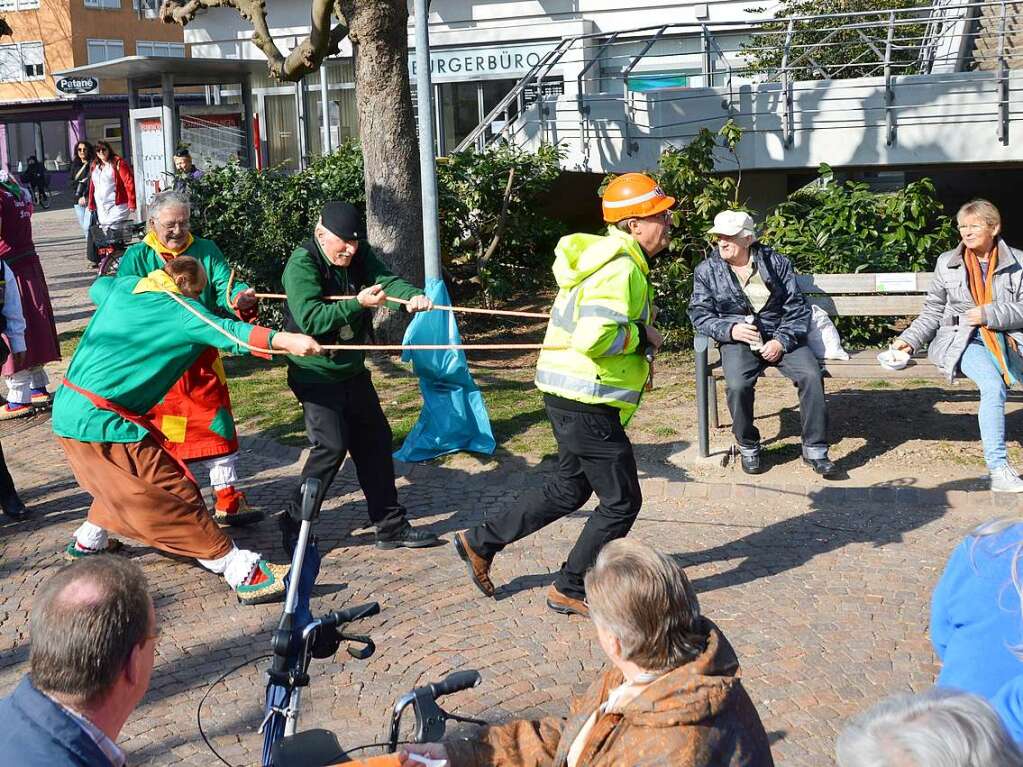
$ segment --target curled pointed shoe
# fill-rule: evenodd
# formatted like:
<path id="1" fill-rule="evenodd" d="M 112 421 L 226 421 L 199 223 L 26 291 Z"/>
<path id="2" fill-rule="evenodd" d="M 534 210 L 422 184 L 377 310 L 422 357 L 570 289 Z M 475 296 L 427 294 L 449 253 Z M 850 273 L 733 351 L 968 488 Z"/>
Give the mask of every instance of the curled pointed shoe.
<path id="1" fill-rule="evenodd" d="M 22 403 L 22 404 L 7 402 L 0 409 L 0 421 L 32 416 L 35 414 L 35 409 L 30 403 Z"/>
<path id="2" fill-rule="evenodd" d="M 475 552 L 469 544 L 465 531 L 454 534 L 453 545 L 460 559 L 465 563 L 470 578 L 474 584 L 485 596 L 494 597 L 495 588 L 489 574 L 493 559 L 484 557 Z"/>
<path id="3" fill-rule="evenodd" d="M 113 554 L 121 552 L 124 547 L 123 543 L 116 539 L 109 539 L 105 548 L 95 549 L 81 546 L 74 538 L 65 549 L 63 555 L 66 560 L 73 561 L 101 554 Z"/>
<path id="4" fill-rule="evenodd" d="M 825 478 L 832 478 L 838 471 L 836 465 L 831 460 L 826 457 L 817 459 L 804 457 L 803 462 L 809 466 L 815 473 Z"/>
<path id="5" fill-rule="evenodd" d="M 261 521 L 265 516 L 263 511 L 254 509 L 249 505 L 244 494 L 233 487 L 229 486 L 215 491 L 216 500 L 214 510 L 214 519 L 219 525 L 236 526 L 246 526 Z"/>
<path id="6" fill-rule="evenodd" d="M 236 588 L 236 595 L 239 602 L 246 605 L 255 605 L 279 601 L 284 598 L 286 590 L 285 579 L 290 570 L 290 565 L 278 565 L 260 560 L 247 580 Z"/>

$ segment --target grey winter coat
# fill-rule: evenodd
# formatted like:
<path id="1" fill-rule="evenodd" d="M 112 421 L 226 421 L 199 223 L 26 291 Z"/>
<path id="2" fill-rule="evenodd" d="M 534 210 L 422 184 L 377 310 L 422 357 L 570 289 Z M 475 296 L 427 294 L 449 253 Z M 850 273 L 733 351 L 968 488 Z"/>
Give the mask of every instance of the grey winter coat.
<path id="1" fill-rule="evenodd" d="M 916 351 L 928 344 L 928 359 L 947 376 L 950 384 L 958 372 L 958 364 L 967 346 L 977 329 L 966 324 L 962 318 L 967 311 L 976 307 L 968 283 L 968 272 L 963 259 L 964 248 L 961 243 L 956 249 L 943 253 L 938 257 L 931 286 L 920 315 L 899 337 Z M 998 259 L 993 286 L 993 303 L 983 306 L 984 325 L 993 330 L 1006 331 L 1023 349 L 1023 270 L 1023 252 L 1007 245 L 1002 239 L 998 240 Z"/>

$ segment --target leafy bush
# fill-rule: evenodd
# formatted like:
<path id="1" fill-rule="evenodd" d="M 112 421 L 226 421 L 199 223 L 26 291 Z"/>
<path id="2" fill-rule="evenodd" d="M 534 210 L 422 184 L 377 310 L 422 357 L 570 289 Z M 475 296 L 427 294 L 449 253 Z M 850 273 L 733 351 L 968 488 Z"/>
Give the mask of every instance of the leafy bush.
<path id="1" fill-rule="evenodd" d="M 438 168 L 439 203 L 442 247 L 448 272 L 457 284 L 478 284 L 484 304 L 490 305 L 494 298 L 505 298 L 516 290 L 549 283 L 551 253 L 559 237 L 565 233 L 564 225 L 537 212 L 539 198 L 548 191 L 560 172 L 561 148 L 545 144 L 534 154 L 509 145 L 499 145 L 480 153 L 466 152 L 453 155 Z"/>
<path id="2" fill-rule="evenodd" d="M 486 301 L 548 280 L 550 255 L 559 236 L 564 233 L 561 225 L 536 213 L 537 197 L 548 189 L 560 171 L 558 148 L 544 147 L 536 155 L 503 146 L 481 154 L 455 155 L 438 173 L 441 214 L 441 248 L 451 277 L 483 293 Z M 191 184 L 193 230 L 217 242 L 240 279 L 272 292 L 280 292 L 283 267 L 295 247 L 310 238 L 323 203 L 341 198 L 365 210 L 362 152 L 357 144 L 350 141 L 329 155 L 317 158 L 305 170 L 291 174 L 278 169 L 255 171 L 239 167 L 236 163 L 212 168 Z M 501 214 L 508 176 L 514 168 L 513 186 L 503 223 Z M 279 304 L 267 304 L 271 319 L 279 320 Z M 495 235 L 500 233 L 496 247 L 487 255 Z"/>
<path id="3" fill-rule="evenodd" d="M 873 193 L 866 184 L 852 181 L 835 184 L 830 167 L 823 165 L 817 183 L 794 193 L 763 222 L 761 239 L 789 258 L 800 273 L 840 273 L 929 271 L 937 254 L 954 247 L 958 239 L 952 220 L 943 213 L 932 182 L 928 179 L 913 182 L 893 193 Z M 891 333 L 890 319 L 842 318 L 839 326 L 845 340 L 854 345 L 875 345 Z"/>
<path id="4" fill-rule="evenodd" d="M 659 307 L 658 324 L 666 331 L 666 339 L 670 346 L 677 348 L 692 337 L 692 329 L 686 313 L 692 289 L 693 270 L 708 250 L 707 232 L 717 212 L 736 206 L 739 181 L 736 177 L 715 175 L 715 153 L 725 150 L 734 156 L 734 150 L 741 137 L 741 129 L 730 119 L 716 134 L 705 128 L 686 146 L 669 148 L 662 153 L 656 177 L 665 192 L 676 199 L 669 250 L 657 257 L 652 264 L 651 280 Z"/>

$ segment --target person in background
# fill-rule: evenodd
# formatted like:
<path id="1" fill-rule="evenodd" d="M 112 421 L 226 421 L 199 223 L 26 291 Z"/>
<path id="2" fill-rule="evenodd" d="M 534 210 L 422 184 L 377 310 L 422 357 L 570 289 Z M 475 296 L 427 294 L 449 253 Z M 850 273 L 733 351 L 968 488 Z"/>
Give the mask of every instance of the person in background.
<path id="1" fill-rule="evenodd" d="M 758 241 L 753 219 L 743 211 L 726 210 L 717 214 L 708 233 L 716 238 L 716 248 L 696 266 L 688 314 L 695 330 L 718 342 L 726 384 L 727 404 L 733 421 L 732 430 L 738 446 L 743 472 L 756 475 L 765 471 L 761 455 L 760 433 L 754 422 L 755 386 L 766 367 L 774 366 L 798 387 L 803 460 L 815 473 L 826 478 L 834 476 L 838 469 L 828 457 L 828 422 L 822 369 L 806 341 L 811 315 L 811 308 L 798 286 L 790 260 Z"/>
<path id="2" fill-rule="evenodd" d="M 184 147 L 180 147 L 175 153 L 173 159 L 175 170 L 175 177 L 173 187 L 173 191 L 187 194 L 191 183 L 202 176 L 203 172 L 193 164 L 192 158 L 188 149 Z"/>
<path id="3" fill-rule="evenodd" d="M 26 351 L 25 336 L 25 325 L 17 282 L 10 268 L 0 261 L 0 365 L 10 356 L 17 362 L 19 358 L 23 359 Z M 18 495 L 13 480 L 7 467 L 2 448 L 0 444 L 0 508 L 5 515 L 14 519 L 21 519 L 28 515 L 28 510 Z"/>
<path id="4" fill-rule="evenodd" d="M 523 720 L 487 727 L 469 739 L 449 739 L 441 744 L 406 745 L 398 758 L 403 767 L 415 767 L 411 754 L 447 760 L 450 767 L 563 767 L 626 767 L 630 765 L 656 765 L 666 767 L 773 767 L 768 737 L 755 707 L 741 683 L 738 657 L 718 627 L 700 614 L 699 602 L 682 567 L 672 558 L 632 539 L 619 539 L 606 544 L 584 578 L 596 640 L 612 666 L 597 677 L 585 693 L 571 701 L 568 717 Z"/>
<path id="5" fill-rule="evenodd" d="M 47 197 L 47 175 L 44 164 L 38 160 L 36 155 L 30 155 L 26 163 L 26 167 L 21 180 L 27 185 L 36 201 L 40 204 L 46 207 Z"/>
<path id="6" fill-rule="evenodd" d="M 95 159 L 92 165 L 88 198 L 88 207 L 96 216 L 96 225 L 102 230 L 107 230 L 117 225 L 132 221 L 136 208 L 136 198 L 133 171 L 127 162 L 116 154 L 109 143 L 101 140 L 95 143 Z M 94 248 L 89 247 L 89 259 L 94 268 L 99 266 L 99 260 Z"/>
<path id="7" fill-rule="evenodd" d="M 7 386 L 7 401 L 0 409 L 0 420 L 29 416 L 35 413 L 35 408 L 50 405 L 51 398 L 47 388 L 49 381 L 43 365 L 62 359 L 45 275 L 33 241 L 31 220 L 33 208 L 27 192 L 8 173 L 0 173 L 0 258 L 13 274 L 21 300 L 21 308 L 25 323 L 25 354 L 10 355 L 0 369 Z"/>
<path id="8" fill-rule="evenodd" d="M 5 763 L 22 767 L 56 767 L 64 765 L 84 767 L 126 767 L 126 756 L 115 740 L 148 689 L 155 660 L 155 648 L 160 632 L 145 576 L 137 565 L 123 558 L 102 556 L 68 565 L 46 580 L 35 596 L 30 621 L 30 670 L 10 695 L 0 701 L 0 749 Z"/>
<path id="9" fill-rule="evenodd" d="M 1023 754 L 1011 739 L 991 707 L 978 696 L 952 691 L 936 689 L 917 695 L 903 695 L 887 698 L 849 722 L 837 740 L 837 767 L 1023 767 Z"/>
<path id="10" fill-rule="evenodd" d="M 91 223 L 92 215 L 88 203 L 91 167 L 95 157 L 92 145 L 87 141 L 82 140 L 76 143 L 70 169 L 69 180 L 72 190 L 72 195 L 75 202 L 74 206 L 75 214 L 84 233 L 88 236 Z"/>
<path id="11" fill-rule="evenodd" d="M 893 348 L 913 354 L 927 344 L 929 360 L 944 373 L 950 384 L 958 374 L 970 378 L 980 390 L 978 417 L 981 441 L 992 492 L 1023 493 L 1023 480 L 1008 462 L 1005 435 L 1005 406 L 1008 390 L 1023 378 L 1023 360 L 1020 346 L 1023 342 L 1023 283 L 1016 277 L 1023 267 L 1023 252 L 1008 245 L 1001 236 L 1001 220 L 999 210 L 987 200 L 975 199 L 962 206 L 956 215 L 961 242 L 956 248 L 939 256 L 921 314 L 892 344 Z"/>

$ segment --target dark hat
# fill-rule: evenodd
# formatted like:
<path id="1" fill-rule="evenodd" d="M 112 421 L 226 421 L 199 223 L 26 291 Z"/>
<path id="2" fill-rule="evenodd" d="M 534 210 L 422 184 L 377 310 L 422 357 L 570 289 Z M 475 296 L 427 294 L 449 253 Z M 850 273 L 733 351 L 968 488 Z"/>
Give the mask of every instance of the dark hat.
<path id="1" fill-rule="evenodd" d="M 321 219 L 323 226 L 335 235 L 349 241 L 366 239 L 366 233 L 361 214 L 355 206 L 343 201 L 330 201 L 325 204 L 321 212 Z"/>

